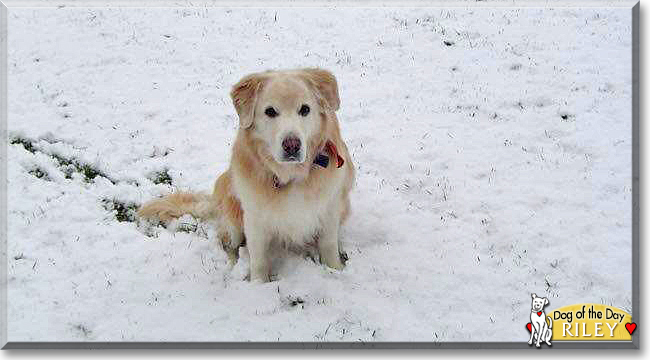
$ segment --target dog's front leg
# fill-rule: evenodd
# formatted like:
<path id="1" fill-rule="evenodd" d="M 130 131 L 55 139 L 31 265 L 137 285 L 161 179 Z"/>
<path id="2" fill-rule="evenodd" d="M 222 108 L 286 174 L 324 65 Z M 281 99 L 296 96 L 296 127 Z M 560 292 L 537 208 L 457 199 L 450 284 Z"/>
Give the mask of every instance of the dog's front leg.
<path id="1" fill-rule="evenodd" d="M 547 323 L 545 319 L 543 323 L 544 327 L 544 333 L 543 331 L 544 337 L 543 335 L 542 341 L 546 343 L 549 346 L 551 346 L 551 342 L 550 342 L 552 335 L 551 329 L 549 328 Z"/>
<path id="2" fill-rule="evenodd" d="M 535 346 L 539 348 L 540 346 L 540 341 L 543 336 L 543 328 L 542 324 L 538 323 L 534 324 L 534 329 L 537 334 L 536 338 L 535 339 Z"/>
<path id="3" fill-rule="evenodd" d="M 529 345 L 532 345 L 535 331 L 534 325 L 531 318 L 531 331 L 530 338 L 528 342 Z"/>
<path id="4" fill-rule="evenodd" d="M 338 233 L 340 221 L 338 214 L 333 214 L 329 213 L 323 220 L 320 236 L 318 242 L 318 246 L 321 262 L 326 264 L 328 267 L 339 270 L 341 270 L 345 267 L 341 261 L 339 248 Z"/>
<path id="5" fill-rule="evenodd" d="M 255 220 L 245 217 L 244 222 L 244 230 L 247 243 L 246 245 L 248 249 L 250 257 L 250 280 L 255 281 L 268 282 L 270 279 L 270 260 L 268 251 L 271 240 L 268 234 L 265 234 L 262 227 L 255 223 Z"/>

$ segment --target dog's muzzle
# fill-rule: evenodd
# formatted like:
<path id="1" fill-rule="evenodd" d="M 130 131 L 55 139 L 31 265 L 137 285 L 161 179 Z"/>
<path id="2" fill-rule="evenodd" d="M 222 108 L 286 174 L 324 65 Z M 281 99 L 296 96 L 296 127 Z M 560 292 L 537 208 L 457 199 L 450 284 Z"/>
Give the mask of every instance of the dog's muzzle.
<path id="1" fill-rule="evenodd" d="M 282 141 L 283 157 L 283 161 L 292 162 L 299 162 L 301 159 L 301 151 L 302 147 L 301 140 L 297 137 L 293 135 L 289 135 Z"/>

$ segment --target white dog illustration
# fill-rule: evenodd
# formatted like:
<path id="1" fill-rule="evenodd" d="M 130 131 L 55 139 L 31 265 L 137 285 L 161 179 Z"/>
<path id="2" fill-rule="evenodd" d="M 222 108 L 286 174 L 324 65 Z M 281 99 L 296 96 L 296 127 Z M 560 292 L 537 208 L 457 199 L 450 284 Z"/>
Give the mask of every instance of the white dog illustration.
<path id="1" fill-rule="evenodd" d="M 546 322 L 546 315 L 543 309 L 549 302 L 547 298 L 538 297 L 534 292 L 532 295 L 532 306 L 530 318 L 531 322 L 531 335 L 528 344 L 532 345 L 536 333 L 537 335 L 535 342 L 535 346 L 539 348 L 540 346 L 540 342 L 543 341 L 549 346 L 551 346 L 552 330 L 552 319 L 548 317 L 549 323 Z"/>

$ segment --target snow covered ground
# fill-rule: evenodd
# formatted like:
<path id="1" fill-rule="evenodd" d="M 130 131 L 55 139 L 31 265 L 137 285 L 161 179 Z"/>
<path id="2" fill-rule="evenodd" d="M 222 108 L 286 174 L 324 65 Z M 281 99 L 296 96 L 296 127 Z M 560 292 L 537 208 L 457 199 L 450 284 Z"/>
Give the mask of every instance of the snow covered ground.
<path id="1" fill-rule="evenodd" d="M 531 292 L 550 297 L 550 309 L 581 302 L 607 303 L 631 311 L 631 15 L 628 9 L 541 9 L 257 8 L 59 9 L 10 9 L 9 26 L 8 271 L 8 341 L 526 341 Z M 353 213 L 340 235 L 350 260 L 342 273 L 294 256 L 279 266 L 277 281 L 260 285 L 243 280 L 249 265 L 245 249 L 239 264 L 230 272 L 211 226 L 182 219 L 179 230 L 141 228 L 133 221 L 132 210 L 143 202 L 176 189 L 206 192 L 227 165 L 237 122 L 228 94 L 231 85 L 247 73 L 268 69 L 321 65 L 335 73 L 340 83 L 342 132 L 357 166 L 357 184 L 352 196 Z"/>

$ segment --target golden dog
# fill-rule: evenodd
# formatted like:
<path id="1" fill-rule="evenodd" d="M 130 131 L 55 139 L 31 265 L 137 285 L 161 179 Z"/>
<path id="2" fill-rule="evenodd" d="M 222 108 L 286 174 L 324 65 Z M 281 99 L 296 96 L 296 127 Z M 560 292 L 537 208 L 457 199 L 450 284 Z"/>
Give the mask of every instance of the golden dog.
<path id="1" fill-rule="evenodd" d="M 303 69 L 255 73 L 242 78 L 232 89 L 231 96 L 240 124 L 233 148 L 229 169 L 217 179 L 212 195 L 177 193 L 147 203 L 138 210 L 139 217 L 167 221 L 187 213 L 199 218 L 216 219 L 218 224 L 217 234 L 223 248 L 228 253 L 232 266 L 238 259 L 238 248 L 245 243 L 250 255 L 250 280 L 255 281 L 269 281 L 272 257 L 271 247 L 275 244 L 290 246 L 315 243 L 322 262 L 333 269 L 343 269 L 338 230 L 349 214 L 349 195 L 354 183 L 354 167 L 346 145 L 341 137 L 336 113 L 340 103 L 336 79 L 329 71 L 309 67 Z"/>

